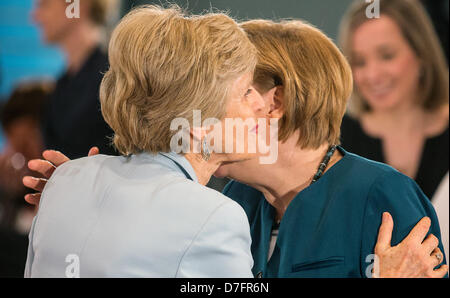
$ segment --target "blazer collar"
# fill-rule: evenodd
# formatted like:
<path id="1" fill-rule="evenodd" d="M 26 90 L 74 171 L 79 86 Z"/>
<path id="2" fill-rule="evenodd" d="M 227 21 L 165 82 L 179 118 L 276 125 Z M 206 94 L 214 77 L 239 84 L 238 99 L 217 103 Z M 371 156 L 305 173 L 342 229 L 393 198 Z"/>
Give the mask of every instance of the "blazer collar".
<path id="1" fill-rule="evenodd" d="M 186 158 L 182 155 L 178 154 L 174 152 L 164 153 L 165 152 L 160 152 L 155 158 L 156 160 L 161 161 L 169 159 L 170 161 L 176 165 L 176 169 L 174 168 L 176 170 L 181 173 L 185 175 L 193 181 L 198 183 L 198 179 L 192 166 Z"/>
<path id="2" fill-rule="evenodd" d="M 187 159 L 182 155 L 172 152 L 164 153 L 166 152 L 160 152 L 155 154 L 143 152 L 141 153 L 135 154 L 136 158 L 140 159 L 144 161 L 152 161 L 162 165 L 172 170 L 181 174 L 186 177 L 186 178 L 198 183 L 198 179 L 193 168 Z"/>

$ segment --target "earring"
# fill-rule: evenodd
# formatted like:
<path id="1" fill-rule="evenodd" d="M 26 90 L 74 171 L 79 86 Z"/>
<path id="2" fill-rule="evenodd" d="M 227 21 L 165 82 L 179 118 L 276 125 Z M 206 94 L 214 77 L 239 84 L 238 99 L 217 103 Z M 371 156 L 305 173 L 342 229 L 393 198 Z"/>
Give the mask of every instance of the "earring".
<path id="1" fill-rule="evenodd" d="M 208 161 L 210 159 L 211 155 L 211 151 L 207 143 L 207 138 L 205 137 L 202 142 L 202 148 L 201 152 L 203 160 Z"/>

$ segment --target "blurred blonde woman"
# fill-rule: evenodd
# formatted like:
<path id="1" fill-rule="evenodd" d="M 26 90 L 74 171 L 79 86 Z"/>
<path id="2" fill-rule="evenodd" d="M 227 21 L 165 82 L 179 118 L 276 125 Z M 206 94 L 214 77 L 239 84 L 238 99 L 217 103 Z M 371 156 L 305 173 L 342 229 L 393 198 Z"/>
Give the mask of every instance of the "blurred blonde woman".
<path id="1" fill-rule="evenodd" d="M 448 171 L 449 157 L 448 107 L 449 93 L 448 69 L 443 51 L 428 16 L 418 0 L 380 0 L 380 19 L 367 19 L 366 14 L 367 3 L 363 1 L 355 1 L 344 18 L 340 30 L 340 42 L 344 53 L 350 61 L 354 78 L 354 91 L 349 104 L 349 116 L 345 117 L 342 126 L 342 143 L 345 148 L 367 158 L 388 164 L 415 180 L 427 196 L 431 199 L 441 181 Z"/>
<path id="2" fill-rule="evenodd" d="M 193 110 L 200 110 L 204 118 L 254 118 L 254 112 L 263 106 L 262 98 L 250 88 L 256 60 L 256 51 L 245 34 L 232 19 L 222 14 L 195 16 L 184 15 L 177 7 L 165 9 L 154 6 L 137 8 L 125 16 L 113 33 L 109 49 L 110 68 L 103 78 L 100 95 L 103 115 L 115 133 L 114 144 L 121 153 L 120 157 L 101 155 L 71 161 L 57 168 L 42 194 L 42 203 L 31 230 L 25 277 L 62 277 L 66 276 L 95 277 L 251 277 L 252 262 L 248 221 L 242 209 L 233 201 L 219 193 L 204 186 L 221 163 L 237 161 L 248 157 L 246 153 L 236 154 L 217 153 L 214 147 L 195 153 L 192 147 L 186 154 L 177 154 L 171 150 L 171 140 L 176 131 L 171 131 L 171 121 L 181 116 L 193 124 Z M 189 137 L 192 145 L 195 138 L 205 138 L 205 131 L 200 127 L 191 126 Z M 68 261 L 80 265 L 67 271 Z"/>

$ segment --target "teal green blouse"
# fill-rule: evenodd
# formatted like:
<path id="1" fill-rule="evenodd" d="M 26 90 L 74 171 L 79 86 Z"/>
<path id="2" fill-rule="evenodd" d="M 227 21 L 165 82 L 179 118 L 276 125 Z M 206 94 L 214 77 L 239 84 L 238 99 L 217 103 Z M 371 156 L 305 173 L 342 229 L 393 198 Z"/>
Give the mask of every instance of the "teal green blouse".
<path id="1" fill-rule="evenodd" d="M 224 194 L 236 201 L 242 206 L 248 217 L 251 229 L 252 243 L 251 249 L 254 260 L 253 275 L 260 277 L 367 277 L 372 266 L 374 249 L 383 212 L 390 212 L 394 220 L 394 228 L 391 245 L 396 245 L 408 235 L 410 231 L 422 217 L 427 216 L 433 221 L 430 232 L 440 239 L 440 230 L 435 212 L 429 200 L 413 180 L 384 164 L 372 161 L 348 152 L 338 146 L 339 151 L 343 154 L 343 158 L 333 166 L 315 183 L 298 193 L 288 207 L 281 221 L 277 240 L 273 254 L 268 262 L 269 245 L 275 210 L 265 199 L 262 193 L 248 186 L 235 181 L 230 182 L 224 190 Z M 444 251 L 440 243 L 440 250 Z"/>

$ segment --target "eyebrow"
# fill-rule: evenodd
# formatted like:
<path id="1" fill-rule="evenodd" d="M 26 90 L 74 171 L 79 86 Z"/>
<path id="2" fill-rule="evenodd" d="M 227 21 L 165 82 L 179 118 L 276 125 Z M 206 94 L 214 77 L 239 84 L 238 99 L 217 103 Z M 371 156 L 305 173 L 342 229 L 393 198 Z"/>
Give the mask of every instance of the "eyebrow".
<path id="1" fill-rule="evenodd" d="M 390 50 L 396 48 L 396 46 L 391 44 L 383 44 L 379 46 L 377 46 L 377 50 Z"/>
<path id="2" fill-rule="evenodd" d="M 398 47 L 396 45 L 383 43 L 384 44 L 378 45 L 375 48 L 376 52 L 377 51 L 396 50 Z M 353 51 L 351 51 L 351 57 L 360 56 L 362 55 L 361 52 Z"/>

